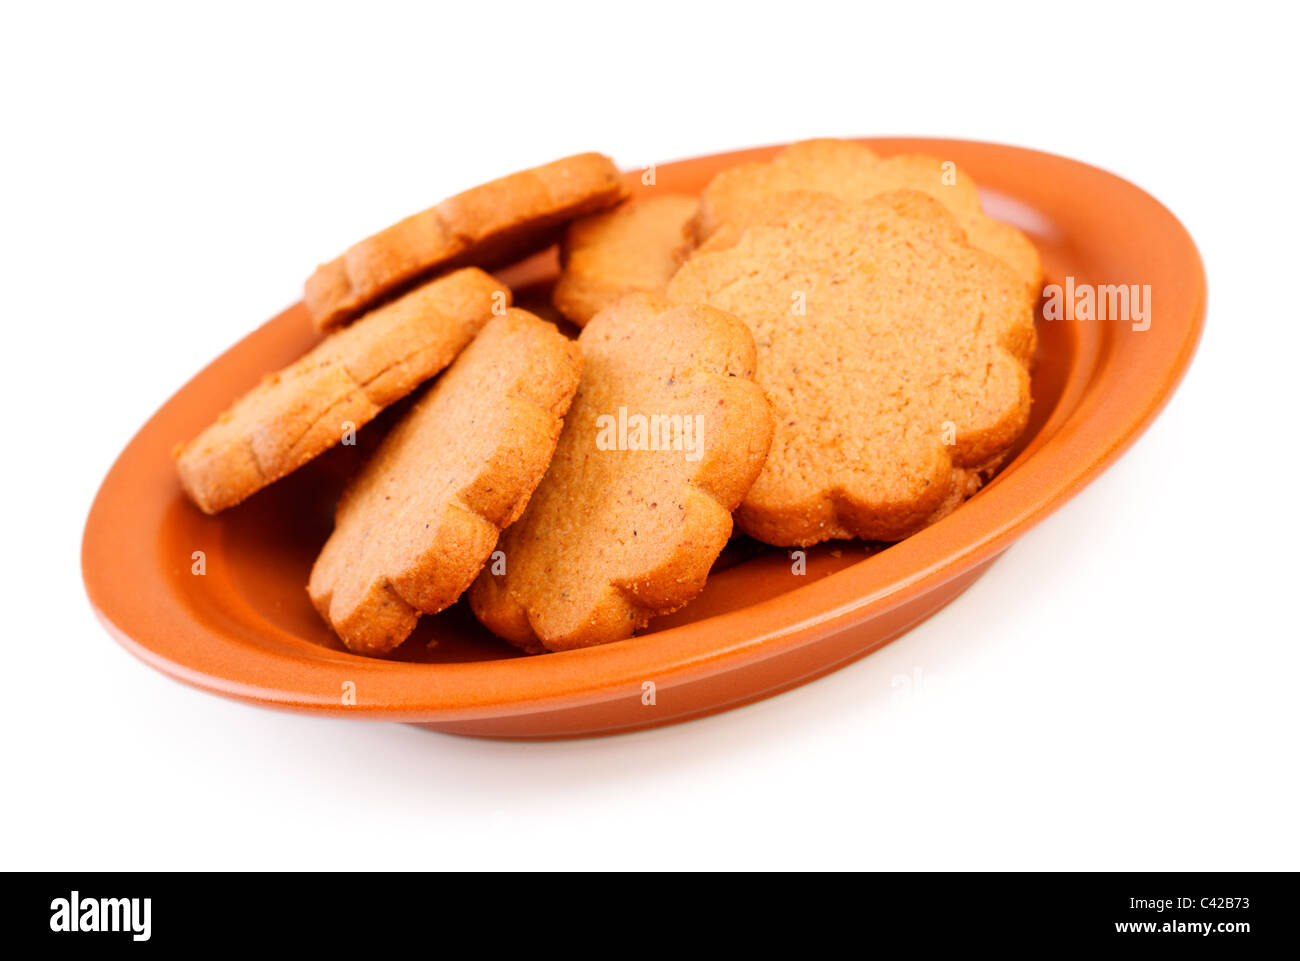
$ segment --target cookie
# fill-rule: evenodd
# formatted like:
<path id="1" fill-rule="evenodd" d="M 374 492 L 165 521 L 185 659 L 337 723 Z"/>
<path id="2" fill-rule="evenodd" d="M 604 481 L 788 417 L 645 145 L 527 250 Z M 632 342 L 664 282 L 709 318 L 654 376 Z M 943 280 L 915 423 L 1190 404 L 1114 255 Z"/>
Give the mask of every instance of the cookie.
<path id="1" fill-rule="evenodd" d="M 529 652 L 564 650 L 628 638 L 656 615 L 679 609 L 696 595 L 732 531 L 731 511 L 741 500 L 761 469 L 772 435 L 771 407 L 753 380 L 755 356 L 753 338 L 740 320 L 705 305 L 673 306 L 651 294 L 631 294 L 595 316 L 578 338 L 585 360 L 583 376 L 550 467 L 523 516 L 501 538 L 504 572 L 485 567 L 467 595 L 474 613 L 488 629 Z"/>
<path id="2" fill-rule="evenodd" d="M 573 323 L 584 326 L 596 313 L 632 292 L 662 294 L 691 244 L 691 225 L 699 200 L 686 194 L 656 193 L 642 200 L 630 201 L 614 210 L 582 218 L 569 226 L 561 250 L 562 270 L 553 292 L 554 305 Z"/>
<path id="3" fill-rule="evenodd" d="M 475 268 L 466 268 L 431 282 L 370 313 L 345 330 L 329 336 L 298 361 L 261 381 L 192 441 L 176 448 L 177 465 L 183 489 L 198 507 L 210 514 L 226 509 L 318 456 L 372 419 L 383 409 L 447 366 L 497 310 L 509 306 L 511 292 L 495 278 Z"/>
<path id="4" fill-rule="evenodd" d="M 924 527 L 970 497 L 1026 426 L 1030 403 L 1029 365 L 1036 341 L 1032 310 L 1023 298 L 1021 280 L 1001 260 L 968 244 L 953 215 L 926 194 L 903 190 L 847 204 L 823 193 L 784 194 L 757 206 L 754 221 L 727 247 L 712 245 L 694 254 L 669 284 L 668 298 L 681 303 L 707 303 L 737 315 L 749 325 L 756 340 L 758 379 L 776 410 L 776 431 L 765 468 L 736 513 L 737 526 L 759 540 L 779 546 L 805 546 L 840 537 L 894 542 Z"/>
<path id="5" fill-rule="evenodd" d="M 543 320 L 514 308 L 489 322 L 471 345 L 395 427 L 339 500 L 334 530 L 313 567 L 308 588 L 312 602 L 351 651 L 371 655 L 387 653 L 409 636 L 421 614 L 436 614 L 456 601 L 492 554 L 500 532 L 516 520 L 545 473 L 580 376 L 582 361 L 578 346 Z"/>
<path id="6" fill-rule="evenodd" d="M 1042 286 L 1041 264 L 1036 248 L 1019 230 L 985 215 L 974 182 L 952 162 L 925 155 L 901 155 L 881 159 L 870 148 L 848 141 L 824 139 L 795 143 L 769 163 L 748 163 L 720 172 L 704 191 L 692 228 L 700 244 L 726 224 L 738 229 L 751 220 L 756 207 L 777 193 L 792 191 L 815 191 L 828 193 L 844 201 L 861 202 L 888 191 L 904 189 L 923 192 L 943 204 L 955 217 L 970 244 L 1002 260 L 1026 284 L 1027 296 L 1036 301 Z"/>
<path id="7" fill-rule="evenodd" d="M 625 181 L 609 158 L 592 152 L 565 158 L 475 187 L 410 217 L 358 243 L 341 256 L 317 268 L 305 284 L 304 301 L 319 329 L 326 330 L 338 327 L 369 308 L 434 272 L 471 264 L 488 269 L 509 263 L 552 243 L 569 220 L 616 205 L 627 195 Z"/>

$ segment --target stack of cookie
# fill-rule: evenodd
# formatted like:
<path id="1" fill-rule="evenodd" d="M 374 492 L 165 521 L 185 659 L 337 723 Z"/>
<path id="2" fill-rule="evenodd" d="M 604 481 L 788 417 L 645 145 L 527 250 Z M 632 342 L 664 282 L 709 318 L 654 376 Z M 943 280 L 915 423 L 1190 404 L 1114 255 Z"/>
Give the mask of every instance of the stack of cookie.
<path id="1" fill-rule="evenodd" d="M 305 304 L 325 337 L 313 351 L 258 386 L 177 454 L 182 487 L 209 514 L 230 507 L 328 449 L 398 399 L 432 380 L 348 485 L 307 587 L 314 605 L 352 651 L 378 656 L 407 639 L 420 616 L 445 610 L 463 594 L 484 626 L 528 652 L 563 650 L 623 639 L 695 598 L 735 527 L 766 544 L 799 548 L 836 538 L 898 541 L 952 511 L 987 481 L 1027 423 L 1039 264 L 1025 236 L 983 214 L 972 183 L 951 164 L 932 157 L 880 157 L 854 143 L 824 140 L 793 145 L 771 163 L 742 165 L 719 174 L 700 197 L 664 193 L 629 202 L 624 181 L 607 157 L 581 154 L 475 188 L 380 232 L 316 271 L 306 284 Z M 582 330 L 576 340 L 511 303 L 511 292 L 487 271 L 546 247 L 561 238 L 562 271 L 552 293 L 555 307 Z"/>

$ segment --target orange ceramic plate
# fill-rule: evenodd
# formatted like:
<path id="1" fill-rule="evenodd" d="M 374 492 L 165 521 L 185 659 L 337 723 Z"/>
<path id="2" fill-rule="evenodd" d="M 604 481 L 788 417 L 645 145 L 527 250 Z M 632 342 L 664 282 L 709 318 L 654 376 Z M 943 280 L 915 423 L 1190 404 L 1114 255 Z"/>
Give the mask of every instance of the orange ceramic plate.
<path id="1" fill-rule="evenodd" d="M 171 453 L 174 444 L 191 437 L 263 374 L 294 359 L 316 340 L 301 304 L 274 318 L 217 359 L 162 407 L 137 434 L 111 469 L 90 510 L 81 563 L 91 603 L 112 634 L 133 654 L 175 678 L 218 694 L 266 706 L 327 715 L 409 722 L 459 734 L 535 738 L 619 732 L 697 717 L 777 693 L 844 665 L 907 631 L 969 586 L 1014 540 L 1081 489 L 1130 445 L 1165 405 L 1190 362 L 1203 325 L 1206 290 L 1202 265 L 1191 238 L 1170 212 L 1139 188 L 1106 172 L 1062 157 L 986 143 L 924 139 L 864 140 L 882 153 L 924 152 L 952 159 L 980 183 L 988 212 L 1027 231 L 1040 250 L 1048 283 L 1151 285 L 1150 329 L 1123 320 L 1041 320 L 1031 428 L 1001 475 L 957 512 L 901 543 L 882 549 L 848 542 L 811 549 L 804 574 L 794 574 L 788 552 L 739 539 L 729 547 L 701 598 L 634 639 L 586 650 L 526 658 L 486 633 L 461 602 L 441 615 L 423 618 L 415 634 L 387 661 L 347 653 L 312 609 L 304 589 L 313 557 L 329 533 L 332 505 L 357 449 L 341 447 L 232 510 L 207 518 L 181 496 Z M 778 147 L 704 157 L 660 166 L 653 189 L 629 174 L 632 190 L 700 191 L 717 171 L 740 162 L 770 158 Z M 554 256 L 537 258 L 506 273 L 524 306 L 543 303 Z M 193 573 L 200 550 L 205 574 Z"/>

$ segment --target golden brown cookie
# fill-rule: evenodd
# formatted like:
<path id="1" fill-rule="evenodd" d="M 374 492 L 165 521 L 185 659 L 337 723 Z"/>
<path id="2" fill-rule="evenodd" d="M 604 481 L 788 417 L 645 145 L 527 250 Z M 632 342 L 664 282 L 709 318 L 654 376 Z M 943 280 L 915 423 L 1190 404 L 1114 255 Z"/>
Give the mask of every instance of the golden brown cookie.
<path id="1" fill-rule="evenodd" d="M 625 181 L 610 159 L 595 152 L 568 157 L 472 188 L 359 242 L 341 256 L 317 268 L 305 284 L 304 301 L 319 329 L 332 329 L 433 272 L 470 264 L 488 269 L 507 264 L 552 243 L 569 220 L 613 206 L 626 196 Z"/>
<path id="2" fill-rule="evenodd" d="M 867 147 L 848 141 L 824 139 L 794 143 L 769 163 L 746 163 L 719 173 L 704 191 L 693 227 L 698 243 L 706 240 L 727 223 L 738 228 L 751 221 L 755 208 L 778 193 L 790 191 L 815 191 L 828 193 L 844 201 L 859 202 L 888 191 L 905 189 L 922 192 L 939 201 L 953 214 L 970 244 L 1004 261 L 1023 282 L 1035 302 L 1042 287 L 1041 263 L 1033 245 L 1018 229 L 990 218 L 983 212 L 974 182 L 952 162 L 925 155 L 903 155 L 881 158 Z"/>
<path id="3" fill-rule="evenodd" d="M 1036 345 L 1033 318 L 1018 279 L 1002 261 L 966 243 L 952 215 L 921 192 L 899 191 L 850 205 L 822 193 L 789 194 L 769 202 L 730 247 L 711 246 L 694 254 L 669 285 L 668 298 L 683 303 L 704 302 L 733 313 L 750 324 L 757 346 L 758 380 L 776 409 L 777 427 L 766 466 L 736 514 L 738 527 L 762 541 L 783 546 L 806 546 L 834 538 L 899 540 L 954 508 L 977 489 L 982 474 L 995 466 L 1026 426 L 1030 402 L 1028 364 Z"/>
<path id="4" fill-rule="evenodd" d="M 595 316 L 578 339 L 586 361 L 583 376 L 550 468 L 521 519 L 501 537 L 505 573 L 485 568 L 469 591 L 470 606 L 489 630 L 532 652 L 590 646 L 629 637 L 653 616 L 679 609 L 696 595 L 732 530 L 731 513 L 759 473 L 772 435 L 771 409 L 754 381 L 754 344 L 747 328 L 735 318 L 703 305 L 674 307 L 654 295 L 632 294 Z"/>
<path id="5" fill-rule="evenodd" d="M 450 363 L 494 313 L 510 305 L 510 291 L 495 278 L 475 268 L 466 268 L 431 282 L 374 311 L 345 330 L 329 336 L 297 362 L 265 378 L 192 441 L 177 448 L 176 455 L 182 486 L 197 506 L 210 515 L 231 506 L 321 454 L 376 416 L 380 410 L 402 397 Z"/>
<path id="6" fill-rule="evenodd" d="M 352 651 L 374 655 L 391 651 L 412 632 L 420 615 L 436 613 L 455 603 L 493 552 L 500 531 L 518 518 L 547 469 L 580 376 L 582 360 L 578 346 L 551 325 L 522 310 L 512 309 L 503 317 L 494 318 L 448 370 L 395 427 L 344 494 L 337 509 L 335 529 L 314 565 L 308 589 L 315 607 Z"/>
<path id="7" fill-rule="evenodd" d="M 662 294 L 691 244 L 691 223 L 699 203 L 696 196 L 658 192 L 641 200 L 630 201 L 613 210 L 583 218 L 569 225 L 561 250 L 563 269 L 552 294 L 555 305 L 568 319 L 581 326 L 587 323 L 596 313 L 632 292 Z"/>

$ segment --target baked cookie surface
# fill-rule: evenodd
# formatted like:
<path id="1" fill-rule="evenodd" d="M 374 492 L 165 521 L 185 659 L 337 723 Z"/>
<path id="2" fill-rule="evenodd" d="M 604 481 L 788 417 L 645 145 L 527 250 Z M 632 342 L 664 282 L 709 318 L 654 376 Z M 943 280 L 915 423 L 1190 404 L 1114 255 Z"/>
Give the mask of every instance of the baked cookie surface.
<path id="1" fill-rule="evenodd" d="M 823 139 L 794 143 L 769 163 L 747 163 L 720 172 L 703 193 L 693 227 L 697 242 L 702 243 L 725 225 L 740 229 L 752 219 L 755 210 L 776 194 L 793 191 L 820 191 L 849 202 L 862 202 L 887 191 L 914 190 L 931 196 L 950 211 L 972 245 L 1002 260 L 1024 282 L 1029 295 L 1035 302 L 1042 287 L 1041 263 L 1035 246 L 1018 230 L 983 213 L 976 186 L 966 173 L 942 158 L 916 154 L 881 158 L 870 149 L 850 141 Z"/>
<path id="2" fill-rule="evenodd" d="M 370 313 L 345 330 L 332 334 L 294 364 L 267 376 L 193 440 L 176 448 L 177 466 L 183 488 L 193 502 L 208 514 L 227 509 L 341 442 L 346 431 L 359 429 L 383 409 L 447 366 L 497 310 L 509 305 L 511 292 L 495 278 L 475 268 L 466 268 L 431 282 Z"/>
<path id="3" fill-rule="evenodd" d="M 630 293 L 641 292 L 662 295 L 692 243 L 691 225 L 699 200 L 691 195 L 665 192 L 630 201 L 611 211 L 584 217 L 569 226 L 561 249 L 562 271 L 553 292 L 554 305 L 573 323 L 584 326 L 596 313 Z"/>
<path id="4" fill-rule="evenodd" d="M 895 541 L 925 526 L 969 497 L 1027 425 L 1030 399 L 1029 363 L 1037 343 L 1031 310 L 1024 300 L 1021 281 L 1001 260 L 966 243 L 953 215 L 925 194 L 902 190 L 859 203 L 843 203 L 824 193 L 780 194 L 754 212 L 754 220 L 727 245 L 716 239 L 694 254 L 669 285 L 668 298 L 680 303 L 707 303 L 737 315 L 751 327 L 757 347 L 757 378 L 776 410 L 776 431 L 764 470 L 735 514 L 738 527 L 760 540 L 780 546 L 805 546 L 837 538 Z"/>
<path id="5" fill-rule="evenodd" d="M 493 632 L 528 651 L 563 650 L 623 639 L 645 626 L 652 616 L 681 608 L 701 590 L 710 568 L 732 533 L 732 511 L 759 474 L 772 436 L 771 411 L 763 393 L 752 380 L 755 357 L 753 340 L 744 323 L 706 305 L 675 307 L 654 295 L 632 294 L 593 317 L 578 340 L 585 358 L 584 373 L 550 467 L 522 517 L 501 536 L 504 573 L 485 568 L 469 591 L 469 602 L 478 619 Z"/>
<path id="6" fill-rule="evenodd" d="M 334 530 L 313 567 L 308 588 L 314 606 L 351 650 L 369 655 L 390 652 L 412 632 L 420 615 L 436 613 L 455 603 L 491 555 L 501 530 L 516 520 L 545 473 L 580 376 L 582 361 L 578 346 L 547 323 L 522 310 L 514 309 L 489 321 L 471 345 L 390 432 L 339 501 Z"/>
<path id="7" fill-rule="evenodd" d="M 335 328 L 430 273 L 468 265 L 489 269 L 505 265 L 552 243 L 563 226 L 577 217 L 611 207 L 627 196 L 624 180 L 610 159 L 595 152 L 568 157 L 469 189 L 405 219 L 354 245 L 341 256 L 318 267 L 305 284 L 304 302 L 320 330 Z"/>

